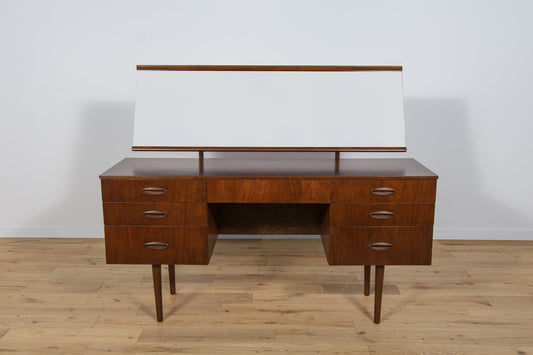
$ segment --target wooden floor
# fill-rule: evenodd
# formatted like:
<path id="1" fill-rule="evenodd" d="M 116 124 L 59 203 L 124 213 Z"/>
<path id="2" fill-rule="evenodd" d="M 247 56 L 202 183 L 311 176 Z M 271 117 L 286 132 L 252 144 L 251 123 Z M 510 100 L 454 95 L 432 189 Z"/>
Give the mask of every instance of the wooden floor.
<path id="1" fill-rule="evenodd" d="M 533 242 L 435 241 L 432 266 L 406 266 L 386 267 L 382 319 L 379 325 L 372 323 L 373 297 L 363 296 L 363 267 L 328 266 L 319 240 L 218 240 L 210 266 L 176 266 L 177 295 L 170 296 L 165 276 L 163 301 L 165 321 L 160 323 L 155 322 L 154 299 L 150 266 L 105 264 L 103 239 L 10 239 L 0 239 L 0 353 L 78 354 L 119 353 L 260 353 L 277 354 L 285 352 L 297 353 L 404 354 L 533 354 Z"/>

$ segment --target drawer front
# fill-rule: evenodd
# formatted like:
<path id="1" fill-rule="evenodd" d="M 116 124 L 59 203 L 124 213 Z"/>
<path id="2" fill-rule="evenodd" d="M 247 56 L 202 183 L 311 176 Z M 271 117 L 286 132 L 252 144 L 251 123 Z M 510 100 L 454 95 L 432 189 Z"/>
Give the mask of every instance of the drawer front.
<path id="1" fill-rule="evenodd" d="M 103 204 L 104 218 L 105 225 L 148 225 L 171 226 L 207 226 L 207 205 L 200 203 L 125 203 L 107 202 Z"/>
<path id="2" fill-rule="evenodd" d="M 102 189 L 102 198 L 104 202 L 205 202 L 205 181 L 201 180 L 132 180 L 110 179 L 102 179 L 101 183 Z"/>
<path id="3" fill-rule="evenodd" d="M 208 254 L 207 227 L 148 227 L 118 226 L 105 226 L 106 260 L 108 264 L 207 264 L 209 260 Z"/>
<path id="4" fill-rule="evenodd" d="M 213 203 L 329 203 L 330 199 L 330 192 L 329 181 L 313 180 L 246 180 L 237 179 L 233 180 L 211 180 L 207 182 L 207 188 L 208 202 Z"/>
<path id="5" fill-rule="evenodd" d="M 365 203 L 363 204 L 332 204 L 330 208 L 330 222 L 332 226 L 432 226 L 434 221 L 434 204 L 430 203 L 410 204 L 387 204 Z"/>
<path id="6" fill-rule="evenodd" d="M 431 265 L 432 247 L 432 227 L 331 227 L 330 232 L 330 240 L 331 244 L 330 257 L 332 265 Z"/>
<path id="7" fill-rule="evenodd" d="M 377 179 L 375 180 L 366 180 L 334 181 L 332 184 L 332 202 L 344 202 L 353 203 L 364 202 L 387 203 L 397 202 L 408 203 L 430 203 L 435 201 L 436 187 L 436 180 L 405 180 L 383 179 Z"/>

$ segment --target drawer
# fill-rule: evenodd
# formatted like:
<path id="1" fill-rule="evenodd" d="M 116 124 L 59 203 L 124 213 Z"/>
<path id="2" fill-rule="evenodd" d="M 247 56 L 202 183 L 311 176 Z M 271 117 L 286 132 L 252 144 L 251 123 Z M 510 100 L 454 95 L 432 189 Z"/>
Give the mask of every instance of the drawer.
<path id="1" fill-rule="evenodd" d="M 205 181 L 201 180 L 133 180 L 111 179 L 101 179 L 102 193 L 102 198 L 104 202 L 205 202 Z"/>
<path id="2" fill-rule="evenodd" d="M 432 227 L 331 227 L 330 232 L 330 261 L 332 265 L 431 265 L 432 249 Z"/>
<path id="3" fill-rule="evenodd" d="M 330 224 L 333 226 L 432 226 L 434 221 L 434 203 L 404 204 L 385 204 L 363 203 L 361 204 L 332 204 L 330 208 Z"/>
<path id="4" fill-rule="evenodd" d="M 207 226 L 207 205 L 200 203 L 127 203 L 107 202 L 103 204 L 104 220 L 104 225 L 149 225 L 172 226 Z"/>
<path id="5" fill-rule="evenodd" d="M 208 202 L 213 203 L 329 203 L 330 199 L 330 192 L 329 181 L 315 180 L 257 180 L 230 179 L 226 180 L 211 180 L 207 181 L 207 188 Z"/>
<path id="6" fill-rule="evenodd" d="M 112 264 L 208 264 L 209 258 L 206 227 L 158 227 L 110 226 L 105 226 L 106 262 Z"/>
<path id="7" fill-rule="evenodd" d="M 393 202 L 414 203 L 434 202 L 436 191 L 436 180 L 422 179 L 403 180 L 387 179 L 377 179 L 375 180 L 362 180 L 336 181 L 332 182 L 332 202 L 346 202 L 350 203 L 363 202 L 389 203 Z"/>

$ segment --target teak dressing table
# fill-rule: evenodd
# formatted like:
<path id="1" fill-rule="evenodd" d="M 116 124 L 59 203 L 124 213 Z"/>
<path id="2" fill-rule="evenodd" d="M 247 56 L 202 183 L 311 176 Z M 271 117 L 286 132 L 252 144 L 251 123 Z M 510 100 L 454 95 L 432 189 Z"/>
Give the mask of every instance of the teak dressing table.
<path id="1" fill-rule="evenodd" d="M 260 159 L 244 158 L 234 159 L 220 158 L 198 159 L 176 158 L 126 158 L 100 176 L 102 191 L 105 231 L 106 261 L 112 264 L 152 264 L 157 320 L 163 321 L 161 279 L 161 264 L 169 264 L 170 293 L 175 294 L 175 264 L 208 265 L 218 234 L 320 234 L 329 265 L 364 265 L 364 294 L 369 296 L 371 265 L 375 265 L 375 294 L 374 323 L 380 323 L 384 265 L 430 265 L 432 256 L 432 239 L 437 175 L 412 159 Z"/>
<path id="2" fill-rule="evenodd" d="M 101 175 L 107 264 L 152 264 L 157 320 L 162 322 L 161 264 L 169 264 L 170 292 L 175 293 L 175 264 L 208 265 L 219 234 L 291 234 L 320 235 L 328 263 L 332 265 L 364 265 L 364 294 L 369 295 L 371 266 L 376 265 L 374 322 L 379 324 L 385 265 L 426 265 L 431 263 L 434 210 L 437 176 L 413 159 L 340 159 L 340 152 L 375 151 L 402 152 L 406 151 L 403 111 L 403 74 L 401 66 L 268 66 L 138 65 L 133 150 L 199 151 L 199 159 L 127 158 Z M 306 151 L 335 152 L 335 159 L 237 159 L 203 158 L 203 151 Z"/>

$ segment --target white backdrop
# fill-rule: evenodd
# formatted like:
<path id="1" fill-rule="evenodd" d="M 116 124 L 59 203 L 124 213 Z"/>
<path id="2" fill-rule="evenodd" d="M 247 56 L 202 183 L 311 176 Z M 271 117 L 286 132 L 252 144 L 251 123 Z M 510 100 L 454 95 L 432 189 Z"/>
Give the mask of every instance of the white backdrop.
<path id="1" fill-rule="evenodd" d="M 131 153 L 136 64 L 274 64 L 403 65 L 407 143 L 407 153 L 343 153 L 343 157 L 413 157 L 439 174 L 435 234 L 436 238 L 533 239 L 533 166 L 531 162 L 533 122 L 533 1 L 477 1 L 461 0 L 433 1 L 296 1 L 276 0 L 254 1 L 119 1 L 111 0 L 69 1 L 46 1 L 0 0 L 0 236 L 103 236 L 98 174 L 125 156 L 195 156 L 191 153 Z"/>

